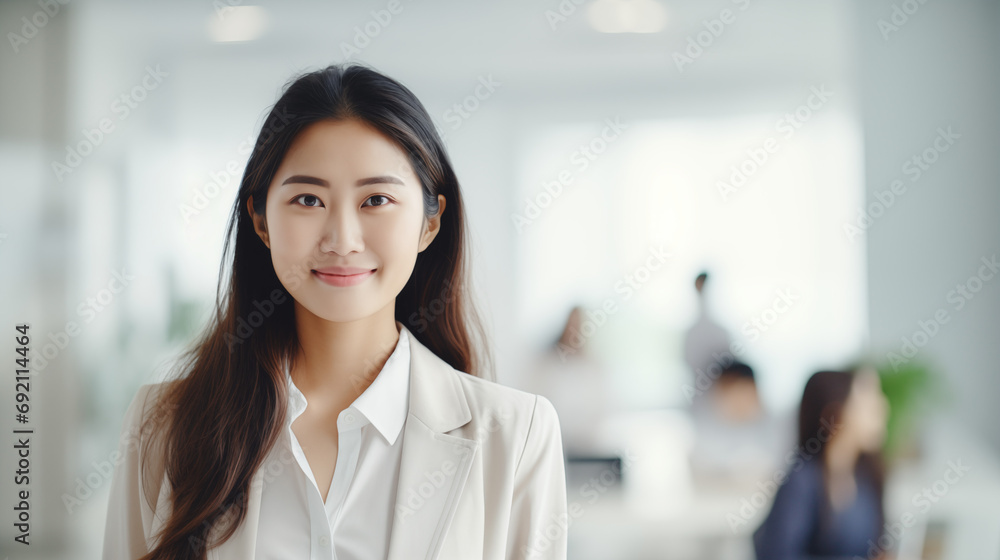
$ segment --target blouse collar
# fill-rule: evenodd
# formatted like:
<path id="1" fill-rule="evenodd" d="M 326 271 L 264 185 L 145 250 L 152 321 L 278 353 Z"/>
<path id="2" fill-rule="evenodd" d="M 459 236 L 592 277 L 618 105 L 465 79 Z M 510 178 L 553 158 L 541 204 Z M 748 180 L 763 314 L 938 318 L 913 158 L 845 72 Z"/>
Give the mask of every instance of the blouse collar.
<path id="1" fill-rule="evenodd" d="M 410 347 L 407 329 L 401 328 L 401 324 L 396 320 L 399 337 L 394 349 L 380 372 L 362 394 L 355 399 L 338 417 L 338 425 L 346 428 L 359 427 L 370 422 L 389 444 L 393 445 L 401 432 L 408 412 L 408 404 L 410 361 Z M 292 381 L 287 364 L 285 370 L 289 396 L 288 417 L 286 425 L 290 425 L 306 408 L 307 402 L 305 397 Z M 355 411 L 358 422 L 352 425 L 344 423 L 351 410 Z"/>

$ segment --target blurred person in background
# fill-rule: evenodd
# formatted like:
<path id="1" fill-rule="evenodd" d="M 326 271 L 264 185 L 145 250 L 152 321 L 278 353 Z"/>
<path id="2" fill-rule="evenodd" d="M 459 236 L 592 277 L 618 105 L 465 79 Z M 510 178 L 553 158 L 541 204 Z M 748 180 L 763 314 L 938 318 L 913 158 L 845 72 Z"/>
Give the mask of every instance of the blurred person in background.
<path id="1" fill-rule="evenodd" d="M 702 387 L 697 383 L 701 377 L 713 383 L 717 372 L 713 366 L 723 367 L 733 360 L 730 350 L 730 337 L 726 329 L 713 319 L 709 311 L 705 291 L 705 286 L 708 280 L 708 271 L 703 271 L 696 276 L 694 284 L 697 295 L 698 315 L 696 320 L 687 331 L 684 340 L 684 359 L 692 374 L 697 386 Z"/>
<path id="2" fill-rule="evenodd" d="M 583 307 L 578 305 L 572 308 L 557 339 L 546 350 L 539 359 L 532 375 L 528 380 L 528 391 L 547 397 L 552 403 L 558 414 L 562 430 L 563 444 L 567 458 L 600 456 L 607 453 L 602 448 L 600 435 L 610 409 L 611 390 L 604 365 L 588 350 L 588 338 L 583 333 L 581 328 L 585 319 Z"/>
<path id="3" fill-rule="evenodd" d="M 881 449 L 886 433 L 888 414 L 888 401 L 883 393 L 877 371 L 865 368 L 855 371 L 821 371 L 813 374 L 805 385 L 799 411 L 798 450 L 802 459 L 791 466 L 776 494 L 769 515 L 752 536 L 757 560 L 858 557 L 863 558 L 885 558 L 888 552 L 876 549 L 884 524 L 883 500 L 884 470 Z"/>
<path id="4" fill-rule="evenodd" d="M 758 392 L 754 370 L 745 363 L 734 361 L 725 367 L 708 391 L 696 397 L 692 411 L 696 435 L 691 454 L 692 473 L 703 483 L 714 485 L 750 485 L 777 467 L 784 450 L 791 444 L 791 422 L 769 413 L 762 404 Z"/>

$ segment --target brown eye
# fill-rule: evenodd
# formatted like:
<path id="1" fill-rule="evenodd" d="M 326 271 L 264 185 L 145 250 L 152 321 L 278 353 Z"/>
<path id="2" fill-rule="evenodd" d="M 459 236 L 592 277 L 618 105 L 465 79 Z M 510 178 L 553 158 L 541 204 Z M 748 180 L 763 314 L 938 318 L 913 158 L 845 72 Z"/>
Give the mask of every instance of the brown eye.
<path id="1" fill-rule="evenodd" d="M 382 206 L 387 204 L 391 201 L 389 198 L 383 195 L 374 195 L 368 198 L 365 202 L 371 201 L 376 199 L 380 199 L 384 202 L 377 204 L 373 204 L 370 206 Z"/>
<path id="2" fill-rule="evenodd" d="M 294 201 L 304 200 L 307 202 L 301 205 L 309 207 L 315 207 L 322 206 L 322 203 L 319 198 L 314 195 L 304 194 L 306 195 L 301 195 L 295 198 Z"/>

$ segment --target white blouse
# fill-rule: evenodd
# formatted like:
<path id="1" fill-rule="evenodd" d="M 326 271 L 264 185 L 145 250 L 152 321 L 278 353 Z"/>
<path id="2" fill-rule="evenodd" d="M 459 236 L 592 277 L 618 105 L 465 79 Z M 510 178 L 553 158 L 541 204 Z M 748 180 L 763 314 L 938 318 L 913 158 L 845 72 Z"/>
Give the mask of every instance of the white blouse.
<path id="1" fill-rule="evenodd" d="M 302 449 L 291 427 L 292 423 L 307 407 L 306 398 L 294 384 L 286 367 L 289 392 L 289 413 L 280 437 L 263 464 L 264 473 L 255 559 L 260 560 L 360 560 L 383 559 L 387 555 L 402 448 L 402 430 L 408 411 L 410 364 L 410 347 L 406 330 L 401 328 L 396 347 L 370 386 L 338 416 L 338 451 L 333 479 L 325 502 Z"/>

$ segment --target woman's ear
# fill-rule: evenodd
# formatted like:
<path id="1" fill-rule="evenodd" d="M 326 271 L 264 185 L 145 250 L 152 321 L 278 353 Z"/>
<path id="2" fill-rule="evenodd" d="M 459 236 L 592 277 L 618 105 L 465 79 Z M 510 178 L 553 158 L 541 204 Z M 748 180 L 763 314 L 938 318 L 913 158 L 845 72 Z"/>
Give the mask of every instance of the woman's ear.
<path id="1" fill-rule="evenodd" d="M 269 250 L 270 247 L 268 234 L 266 228 L 266 223 L 264 217 L 255 213 L 253 209 L 253 200 L 252 195 L 248 198 L 247 204 L 247 208 L 253 222 L 255 231 Z"/>
<path id="2" fill-rule="evenodd" d="M 438 197 L 439 208 L 437 213 L 433 216 L 426 219 L 426 223 L 420 240 L 418 252 L 421 252 L 427 248 L 436 236 L 440 230 L 442 216 L 446 206 L 446 200 L 444 195 L 439 194 Z"/>

